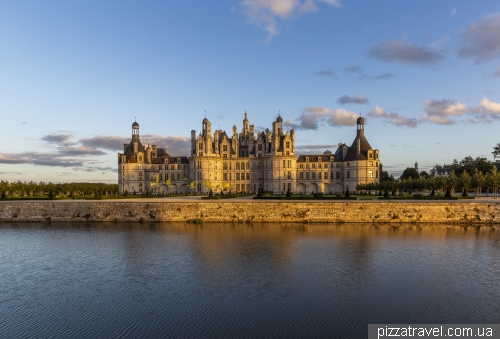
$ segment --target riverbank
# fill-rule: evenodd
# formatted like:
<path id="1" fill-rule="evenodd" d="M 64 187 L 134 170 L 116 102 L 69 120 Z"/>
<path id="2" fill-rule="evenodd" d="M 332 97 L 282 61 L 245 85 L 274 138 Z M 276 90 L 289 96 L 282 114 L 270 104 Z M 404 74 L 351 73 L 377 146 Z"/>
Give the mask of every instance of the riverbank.
<path id="1" fill-rule="evenodd" d="M 478 199 L 470 201 L 383 201 L 379 200 L 365 201 L 292 201 L 258 201 L 243 198 L 220 201 L 208 201 L 192 197 L 188 199 L 139 199 L 135 200 L 77 201 L 42 201 L 38 202 L 10 201 L 0 203 L 0 221 L 4 222 L 21 221 L 25 222 L 86 221 L 130 221 L 135 222 L 158 221 L 183 222 L 236 222 L 241 223 L 258 222 L 341 223 L 345 222 L 396 223 L 500 223 L 500 201 L 492 199 Z"/>

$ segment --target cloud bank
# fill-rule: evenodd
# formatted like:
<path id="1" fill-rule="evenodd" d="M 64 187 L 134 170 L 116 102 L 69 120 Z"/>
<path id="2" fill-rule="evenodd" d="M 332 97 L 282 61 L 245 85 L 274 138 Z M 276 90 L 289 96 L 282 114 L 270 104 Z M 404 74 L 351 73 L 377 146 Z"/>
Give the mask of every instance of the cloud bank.
<path id="1" fill-rule="evenodd" d="M 340 108 L 335 109 L 335 110 L 320 106 L 306 107 L 300 116 L 294 120 L 287 120 L 284 122 L 284 126 L 295 129 L 313 130 L 317 130 L 319 126 L 325 123 L 333 127 L 348 126 L 352 126 L 356 125 L 356 121 L 359 116 L 359 114 Z"/>
<path id="2" fill-rule="evenodd" d="M 483 17 L 480 21 L 474 22 L 468 27 L 462 30 L 459 34 L 459 45 L 457 53 L 459 57 L 466 58 L 472 58 L 476 64 L 480 64 L 495 58 L 500 57 L 500 13 L 493 13 Z"/>
<path id="3" fill-rule="evenodd" d="M 349 104 L 367 104 L 369 103 L 369 99 L 366 96 L 362 95 L 352 96 L 342 95 L 336 102 L 342 105 Z"/>
<path id="4" fill-rule="evenodd" d="M 429 47 L 408 43 L 405 39 L 401 40 L 395 40 L 383 42 L 372 46 L 369 48 L 368 53 L 371 57 L 375 58 L 384 62 L 402 62 L 410 65 L 425 66 L 430 66 L 438 64 L 444 57 L 441 52 L 439 52 Z"/>

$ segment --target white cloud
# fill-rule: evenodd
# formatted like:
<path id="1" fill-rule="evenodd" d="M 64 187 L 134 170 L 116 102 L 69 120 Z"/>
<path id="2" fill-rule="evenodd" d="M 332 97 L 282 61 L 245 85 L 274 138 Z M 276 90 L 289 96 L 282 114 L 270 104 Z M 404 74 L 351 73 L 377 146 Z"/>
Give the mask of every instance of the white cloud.
<path id="1" fill-rule="evenodd" d="M 265 42 L 269 42 L 275 35 L 279 34 L 278 27 L 278 19 L 283 20 L 291 19 L 300 15 L 316 11 L 317 9 L 314 1 L 319 1 L 337 7 L 341 6 L 340 0 L 256 0 L 244 0 L 240 3 L 244 11 L 244 13 L 248 22 L 262 28 L 267 31 L 268 35 Z"/>
<path id="2" fill-rule="evenodd" d="M 368 116 L 376 118 L 381 118 L 394 125 L 399 126 L 416 127 L 418 123 L 417 119 L 413 118 L 406 117 L 400 114 L 396 113 L 387 113 L 382 107 L 376 106 L 375 109 L 368 112 Z"/>
<path id="3" fill-rule="evenodd" d="M 423 120 L 426 121 L 438 124 L 451 124 L 455 122 L 449 117 L 453 117 L 460 116 L 467 112 L 467 108 L 465 104 L 452 100 L 444 99 L 442 100 L 424 100 L 425 110 L 422 116 Z"/>
<path id="4" fill-rule="evenodd" d="M 454 6 L 450 14 L 451 16 L 452 14 L 452 16 L 457 14 L 457 10 Z"/>
<path id="5" fill-rule="evenodd" d="M 500 114 L 500 103 L 493 102 L 484 97 L 480 103 L 481 106 L 484 110 L 485 111 L 492 114 Z"/>

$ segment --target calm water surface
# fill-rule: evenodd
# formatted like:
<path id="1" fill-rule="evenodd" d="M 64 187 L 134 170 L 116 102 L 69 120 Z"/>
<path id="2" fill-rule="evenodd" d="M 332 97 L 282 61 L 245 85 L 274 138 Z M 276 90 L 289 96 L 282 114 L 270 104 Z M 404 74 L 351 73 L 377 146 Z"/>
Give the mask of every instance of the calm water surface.
<path id="1" fill-rule="evenodd" d="M 317 338 L 364 338 L 369 323 L 500 323 L 500 229 L 447 227 L 442 225 L 416 227 L 404 226 L 341 225 L 207 224 L 117 224 L 105 223 L 81 224 L 17 224 L 0 224 L 0 338 L 82 338 L 97 337 L 234 338 L 238 337 Z"/>

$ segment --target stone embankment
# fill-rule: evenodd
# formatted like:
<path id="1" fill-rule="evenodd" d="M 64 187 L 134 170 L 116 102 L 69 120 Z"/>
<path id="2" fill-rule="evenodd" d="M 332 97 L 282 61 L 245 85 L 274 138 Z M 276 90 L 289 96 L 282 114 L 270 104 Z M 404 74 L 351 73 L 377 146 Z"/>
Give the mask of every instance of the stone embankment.
<path id="1" fill-rule="evenodd" d="M 358 222 L 381 223 L 393 222 L 398 223 L 493 223 L 500 222 L 500 202 L 379 202 L 250 202 L 203 202 L 166 202 L 81 201 L 31 202 L 0 202 L 0 221 L 6 222 L 19 221 L 35 221 L 39 222 L 56 221 L 137 221 L 204 222 L 293 222 L 326 223 Z"/>

